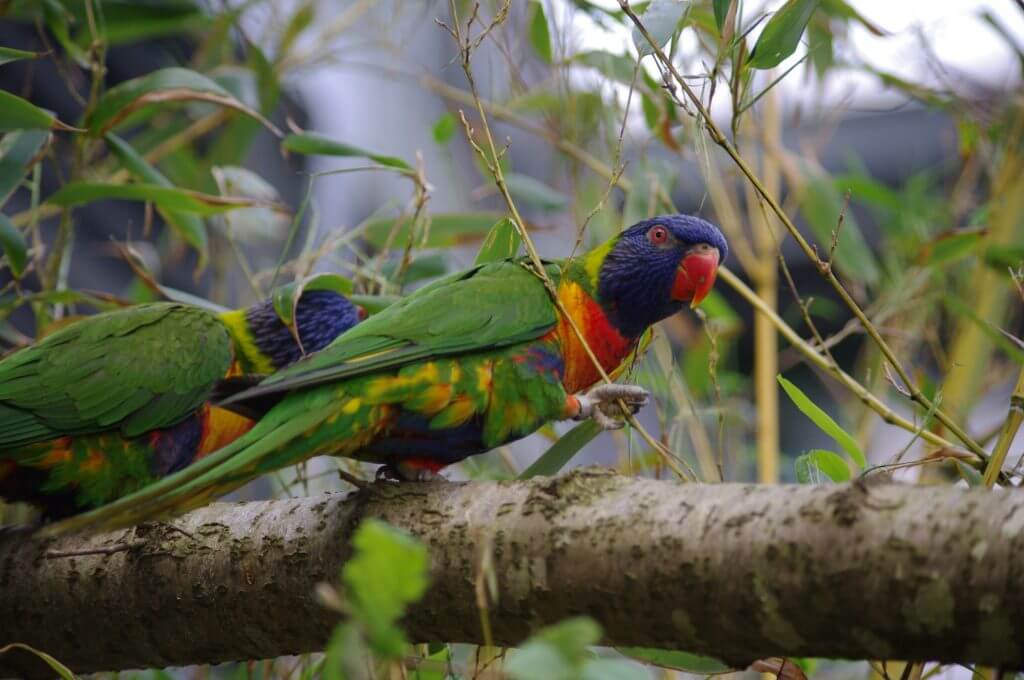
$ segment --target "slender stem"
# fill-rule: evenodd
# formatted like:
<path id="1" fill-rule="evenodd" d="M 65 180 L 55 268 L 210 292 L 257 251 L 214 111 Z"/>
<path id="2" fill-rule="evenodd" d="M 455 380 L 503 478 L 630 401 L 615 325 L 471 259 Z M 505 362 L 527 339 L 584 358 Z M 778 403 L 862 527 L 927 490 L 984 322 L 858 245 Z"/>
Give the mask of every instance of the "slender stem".
<path id="1" fill-rule="evenodd" d="M 838 279 L 829 263 L 820 259 L 813 247 L 800 232 L 771 192 L 767 190 L 761 180 L 715 123 L 700 99 L 662 50 L 630 7 L 628 0 L 619 0 L 620 6 L 648 42 L 655 56 L 670 73 L 678 86 L 685 94 L 713 141 L 726 152 L 783 224 L 798 245 L 832 287 L 843 302 L 861 323 L 868 334 L 891 365 L 907 391 L 909 398 L 928 411 L 973 453 L 983 460 L 987 460 L 987 453 L 966 431 L 923 394 L 877 329 Z"/>
<path id="2" fill-rule="evenodd" d="M 998 478 L 1007 456 L 1010 447 L 1024 419 L 1024 367 L 1019 374 L 1017 382 L 1010 398 L 1009 411 L 983 475 L 983 482 L 985 486 L 992 487 Z"/>

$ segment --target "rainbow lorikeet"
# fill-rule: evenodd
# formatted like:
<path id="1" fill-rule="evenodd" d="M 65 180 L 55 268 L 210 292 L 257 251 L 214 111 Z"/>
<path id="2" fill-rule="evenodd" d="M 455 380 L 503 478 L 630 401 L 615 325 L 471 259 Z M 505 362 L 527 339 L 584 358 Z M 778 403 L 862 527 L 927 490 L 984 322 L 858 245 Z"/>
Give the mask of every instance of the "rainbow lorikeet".
<path id="1" fill-rule="evenodd" d="M 647 393 L 637 386 L 605 385 L 578 396 L 599 381 L 599 375 L 569 323 L 559 313 L 546 287 L 524 260 L 509 260 L 477 266 L 427 285 L 336 339 L 327 348 L 223 400 L 224 406 L 249 408 L 265 414 L 246 435 L 184 470 L 108 506 L 62 523 L 57 532 L 89 526 L 124 526 L 195 507 L 262 474 L 322 453 L 387 464 L 391 472 L 410 479 L 530 434 L 549 421 L 613 412 L 612 402 L 623 397 L 634 410 L 646 402 Z M 709 292 L 728 246 L 718 228 L 694 216 L 668 215 L 640 222 L 588 253 L 568 261 L 545 263 L 559 297 L 606 371 L 616 372 L 651 325 L 688 305 L 697 305 Z"/>
<path id="2" fill-rule="evenodd" d="M 304 352 L 318 351 L 366 314 L 343 295 L 327 290 L 304 291 L 296 304 L 294 328 L 302 347 L 268 300 L 249 307 L 219 314 L 179 303 L 152 303 L 101 314 L 78 321 L 0 361 L 0 499 L 33 502 L 51 519 L 102 505 L 182 468 L 249 431 L 255 421 L 207 403 L 217 381 L 227 375 L 271 373 L 297 361 Z"/>

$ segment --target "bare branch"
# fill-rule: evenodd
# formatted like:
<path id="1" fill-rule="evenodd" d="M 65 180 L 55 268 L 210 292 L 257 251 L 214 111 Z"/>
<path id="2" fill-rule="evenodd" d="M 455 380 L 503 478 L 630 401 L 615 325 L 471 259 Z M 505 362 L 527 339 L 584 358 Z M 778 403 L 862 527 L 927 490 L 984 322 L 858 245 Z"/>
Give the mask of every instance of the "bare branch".
<path id="1" fill-rule="evenodd" d="M 585 612 L 605 628 L 604 644 L 684 649 L 717 657 L 738 668 L 769 657 L 899 658 L 1024 667 L 1024 647 L 1016 642 L 1024 625 L 1024 572 L 1017 567 L 1024 542 L 1024 492 L 864 483 L 821 486 L 696 485 L 622 477 L 597 469 L 579 469 L 563 477 L 511 482 L 377 484 L 371 491 L 239 504 L 212 504 L 176 519 L 174 524 L 196 539 L 160 523 L 125 531 L 46 542 L 16 530 L 0 534 L 0 645 L 17 641 L 48 652 L 77 673 L 262 658 L 322 650 L 341 613 L 323 604 L 331 591 L 317 584 L 333 582 L 350 553 L 351 534 L 363 517 L 376 517 L 414 533 L 431 548 L 430 590 L 403 622 L 410 640 L 517 645 L 539 626 Z M 36 677 L 47 673 L 13 652 L 0 657 L 0 676 Z M 144 545 L 106 554 L 96 550 L 127 543 Z M 79 553 L 65 559 L 43 559 L 47 552 Z M 486 602 L 487 634 L 481 627 L 480 601 Z"/>

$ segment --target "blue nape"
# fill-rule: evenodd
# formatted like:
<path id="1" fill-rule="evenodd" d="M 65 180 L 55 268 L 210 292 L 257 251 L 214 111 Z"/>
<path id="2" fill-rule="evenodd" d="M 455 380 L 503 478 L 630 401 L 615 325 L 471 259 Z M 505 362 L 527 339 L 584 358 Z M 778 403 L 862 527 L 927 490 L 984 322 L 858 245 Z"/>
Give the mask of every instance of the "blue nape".
<path id="1" fill-rule="evenodd" d="M 262 353 L 269 357 L 275 369 L 281 369 L 300 359 L 303 355 L 323 349 L 338 336 L 360 321 L 360 309 L 342 295 L 331 291 L 314 290 L 305 292 L 300 297 L 296 312 L 296 323 L 302 346 L 301 351 L 292 334 L 278 316 L 269 300 L 258 303 L 248 308 L 246 317 L 257 346 Z"/>

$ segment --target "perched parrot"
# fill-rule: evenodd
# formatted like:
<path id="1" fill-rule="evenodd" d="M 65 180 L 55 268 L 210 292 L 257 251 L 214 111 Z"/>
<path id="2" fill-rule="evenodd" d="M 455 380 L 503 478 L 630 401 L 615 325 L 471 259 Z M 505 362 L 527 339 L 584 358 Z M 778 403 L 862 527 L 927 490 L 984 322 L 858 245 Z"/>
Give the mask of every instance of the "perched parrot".
<path id="1" fill-rule="evenodd" d="M 584 394 L 600 377 L 568 321 L 560 315 L 547 289 L 525 259 L 483 264 L 427 285 L 334 340 L 328 347 L 221 401 L 224 406 L 249 408 L 264 415 L 247 434 L 189 467 L 105 507 L 60 523 L 55 532 L 92 527 L 124 526 L 193 508 L 262 474 L 324 453 L 385 464 L 388 473 L 408 480 L 530 434 L 551 420 L 614 415 L 620 398 L 634 411 L 647 402 L 647 392 L 638 386 L 602 385 Z M 568 261 L 544 263 L 561 301 L 607 373 L 618 369 L 650 326 L 689 305 L 696 306 L 709 292 L 728 247 L 716 226 L 693 216 L 670 215 L 639 222 L 590 252 Z"/>
<path id="2" fill-rule="evenodd" d="M 179 470 L 246 433 L 254 421 L 207 403 L 218 379 L 237 374 L 267 374 L 296 362 L 304 352 L 319 351 L 366 314 L 341 294 L 324 290 L 312 290 L 303 292 L 296 306 L 295 326 L 302 348 L 268 301 L 220 314 L 173 302 L 146 304 L 85 318 L 0 361 L 0 498 L 39 505 L 46 517 L 57 518 L 102 505 Z"/>

